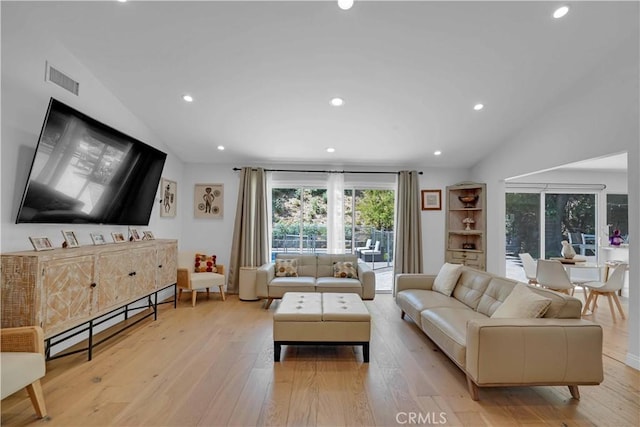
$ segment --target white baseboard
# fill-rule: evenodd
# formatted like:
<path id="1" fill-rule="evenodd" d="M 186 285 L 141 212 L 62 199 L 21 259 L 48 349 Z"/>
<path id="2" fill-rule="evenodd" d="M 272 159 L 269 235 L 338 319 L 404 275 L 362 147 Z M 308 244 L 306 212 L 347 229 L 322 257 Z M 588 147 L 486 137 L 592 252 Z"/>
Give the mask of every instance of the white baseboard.
<path id="1" fill-rule="evenodd" d="M 626 365 L 627 365 L 635 369 L 640 371 L 640 356 L 629 353 L 627 353 L 625 361 Z"/>

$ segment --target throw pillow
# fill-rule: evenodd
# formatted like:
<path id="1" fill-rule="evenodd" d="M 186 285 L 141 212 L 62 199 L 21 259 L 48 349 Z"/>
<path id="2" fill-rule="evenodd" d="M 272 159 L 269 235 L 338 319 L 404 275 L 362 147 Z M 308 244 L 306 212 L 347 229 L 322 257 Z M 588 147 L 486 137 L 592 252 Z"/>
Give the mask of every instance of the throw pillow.
<path id="1" fill-rule="evenodd" d="M 275 277 L 298 277 L 297 270 L 297 259 L 276 259 L 275 264 Z"/>
<path id="2" fill-rule="evenodd" d="M 447 296 L 451 296 L 462 270 L 463 264 L 457 264 L 445 263 L 441 268 L 438 274 L 434 280 L 432 290 Z"/>
<path id="3" fill-rule="evenodd" d="M 357 279 L 357 268 L 353 262 L 334 262 L 333 268 L 334 272 L 334 278 L 348 278 Z"/>
<path id="4" fill-rule="evenodd" d="M 194 271 L 197 273 L 200 272 L 210 272 L 217 273 L 216 262 L 216 255 L 210 255 L 195 253 L 195 267 Z"/>
<path id="5" fill-rule="evenodd" d="M 552 300 L 537 294 L 529 289 L 523 284 L 516 284 L 512 291 L 491 316 L 491 318 L 535 318 L 542 317 L 550 306 Z"/>

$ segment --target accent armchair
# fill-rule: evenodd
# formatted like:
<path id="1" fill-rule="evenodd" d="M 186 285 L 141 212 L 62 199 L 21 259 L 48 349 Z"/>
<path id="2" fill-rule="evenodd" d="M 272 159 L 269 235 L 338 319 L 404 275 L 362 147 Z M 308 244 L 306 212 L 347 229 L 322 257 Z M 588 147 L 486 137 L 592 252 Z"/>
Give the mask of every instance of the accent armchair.
<path id="1" fill-rule="evenodd" d="M 207 253 L 203 251 L 182 251 L 178 253 L 178 267 L 177 276 L 178 298 L 179 300 L 184 290 L 191 290 L 192 306 L 195 307 L 198 290 L 206 290 L 207 298 L 210 296 L 210 288 L 218 287 L 222 301 L 226 300 L 224 289 L 225 283 L 224 266 L 219 264 L 215 264 L 215 272 L 195 272 L 195 255 Z"/>
<path id="2" fill-rule="evenodd" d="M 40 378 L 44 377 L 46 371 L 44 351 L 44 334 L 42 329 L 38 326 L 21 327 L 0 329 L 0 345 L 1 349 L 0 358 L 1 398 L 3 399 L 25 387 L 38 417 L 43 419 L 47 414 Z"/>

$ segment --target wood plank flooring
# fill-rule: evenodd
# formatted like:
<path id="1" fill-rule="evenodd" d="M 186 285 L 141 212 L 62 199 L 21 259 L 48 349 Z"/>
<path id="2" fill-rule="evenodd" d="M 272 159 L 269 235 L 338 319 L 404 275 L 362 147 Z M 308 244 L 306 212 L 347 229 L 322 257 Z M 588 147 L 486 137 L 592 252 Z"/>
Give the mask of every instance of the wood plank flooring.
<path id="1" fill-rule="evenodd" d="M 68 426 L 389 426 L 408 424 L 462 426 L 524 425 L 531 426 L 640 426 L 640 373 L 622 364 L 626 350 L 626 320 L 612 323 L 606 301 L 591 319 L 603 324 L 605 331 L 605 380 L 600 386 L 581 386 L 581 401 L 572 400 L 567 387 L 528 387 L 481 389 L 478 403 L 469 398 L 464 374 L 409 320 L 402 320 L 391 295 L 383 294 L 366 303 L 373 316 L 370 364 L 363 363 L 361 347 L 284 346 L 280 363 L 273 363 L 272 316 L 275 305 L 268 311 L 262 310 L 260 302 L 242 302 L 232 295 L 224 302 L 217 298 L 199 299 L 194 309 L 185 297 L 176 310 L 169 305 L 163 305 L 157 321 L 145 321 L 97 348 L 90 363 L 82 353 L 48 362 L 43 387 L 49 419 L 37 420 L 26 392 L 21 391 L 2 401 L 1 425 L 6 427 L 31 425 Z"/>

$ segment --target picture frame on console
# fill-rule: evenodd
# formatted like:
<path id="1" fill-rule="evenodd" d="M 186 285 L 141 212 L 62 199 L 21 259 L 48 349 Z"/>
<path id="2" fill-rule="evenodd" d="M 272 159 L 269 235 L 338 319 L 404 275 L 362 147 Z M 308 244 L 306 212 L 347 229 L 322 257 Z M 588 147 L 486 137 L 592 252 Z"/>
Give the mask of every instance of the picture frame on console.
<path id="1" fill-rule="evenodd" d="M 140 241 L 141 239 L 141 238 L 140 234 L 136 228 L 129 228 L 129 232 L 130 240 L 133 241 Z"/>
<path id="2" fill-rule="evenodd" d="M 29 239 L 31 243 L 36 251 L 53 250 L 54 248 L 51 242 L 48 237 L 41 236 L 34 237 L 30 236 Z"/>
<path id="3" fill-rule="evenodd" d="M 116 243 L 122 243 L 126 242 L 126 240 L 123 233 L 119 232 L 111 232 L 113 240 Z"/>
<path id="4" fill-rule="evenodd" d="M 68 230 L 62 230 L 62 234 L 64 238 L 66 245 L 63 245 L 63 247 L 70 248 L 80 247 L 78 240 L 74 231 Z"/>
<path id="5" fill-rule="evenodd" d="M 90 233 L 90 236 L 94 245 L 102 245 L 106 244 L 106 241 L 103 234 L 97 233 Z"/>
<path id="6" fill-rule="evenodd" d="M 153 231 L 147 230 L 143 232 L 142 236 L 142 240 L 155 240 L 155 237 L 152 232 Z"/>
<path id="7" fill-rule="evenodd" d="M 422 190 L 421 192 L 422 210 L 442 210 L 442 191 L 439 189 L 429 189 L 427 190 Z"/>

